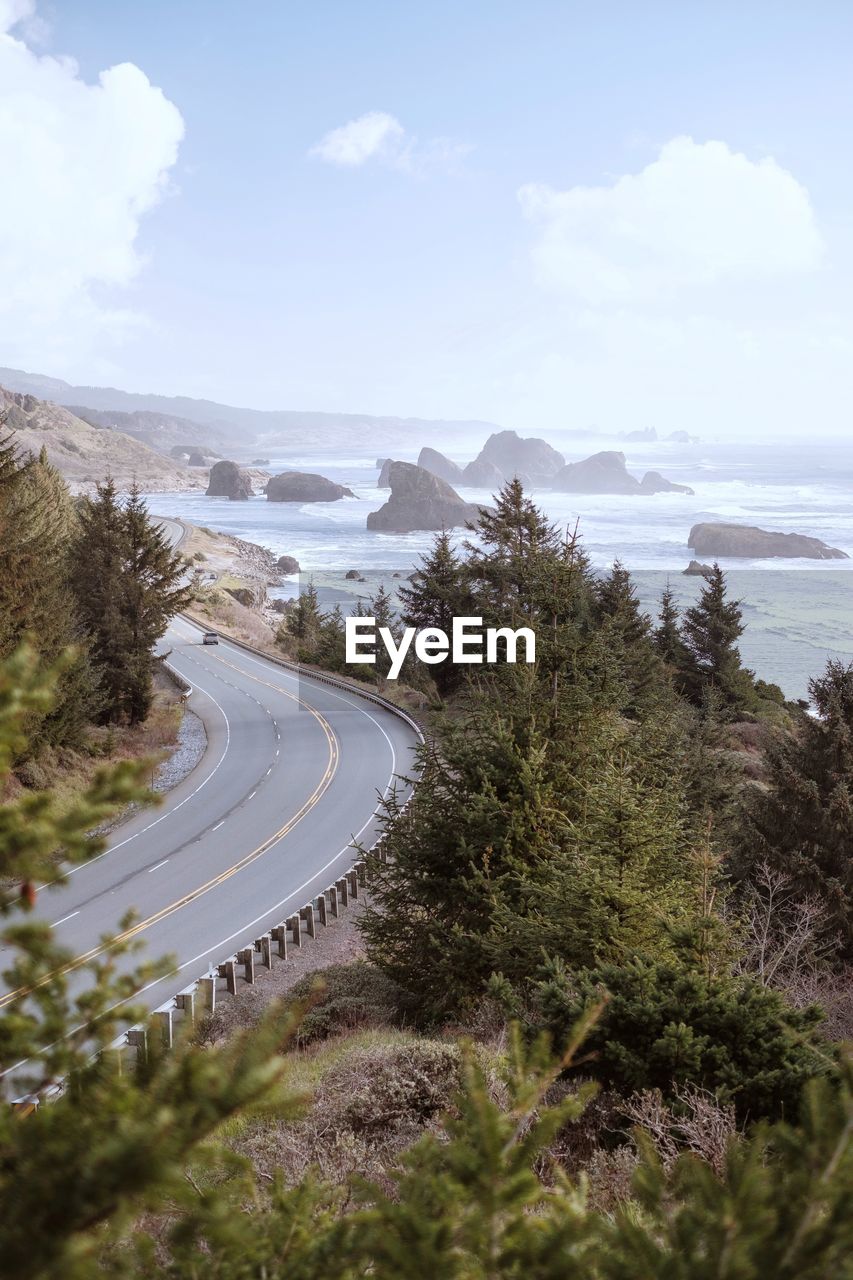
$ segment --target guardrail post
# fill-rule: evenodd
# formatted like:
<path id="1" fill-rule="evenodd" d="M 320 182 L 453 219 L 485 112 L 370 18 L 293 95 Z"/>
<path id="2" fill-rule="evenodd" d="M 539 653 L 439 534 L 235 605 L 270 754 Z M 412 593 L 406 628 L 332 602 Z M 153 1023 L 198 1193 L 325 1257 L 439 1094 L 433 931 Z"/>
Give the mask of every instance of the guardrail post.
<path id="1" fill-rule="evenodd" d="M 321 893 L 316 900 L 316 907 L 320 925 L 327 926 L 327 905 L 325 893 Z"/>
<path id="2" fill-rule="evenodd" d="M 176 1002 L 176 1007 L 182 1010 L 185 1018 L 188 1018 L 192 1024 L 195 1020 L 195 988 L 189 988 L 188 990 L 178 993 L 175 998 Z"/>
<path id="3" fill-rule="evenodd" d="M 265 934 L 260 939 L 261 962 L 267 969 L 271 970 L 273 966 L 272 939 L 270 934 Z"/>
<path id="4" fill-rule="evenodd" d="M 216 998 L 216 976 L 211 974 L 203 977 L 198 980 L 196 988 L 199 999 L 200 1007 L 204 1009 L 211 1014 L 215 1012 Z"/>
<path id="5" fill-rule="evenodd" d="M 308 903 L 300 910 L 300 915 L 305 924 L 306 932 L 311 939 L 316 937 L 314 910 L 313 903 Z"/>
<path id="6" fill-rule="evenodd" d="M 348 906 L 349 894 L 349 888 L 346 876 L 336 880 L 336 887 L 338 891 L 340 903 L 341 907 L 345 908 Z"/>
<path id="7" fill-rule="evenodd" d="M 301 919 L 299 915 L 295 914 L 288 918 L 287 924 L 291 931 L 292 939 L 294 946 L 301 947 Z"/>
<path id="8" fill-rule="evenodd" d="M 126 1032 L 128 1046 L 135 1047 L 138 1060 L 144 1061 L 147 1056 L 147 1032 L 145 1028 L 132 1027 Z"/>
<path id="9" fill-rule="evenodd" d="M 247 947 L 237 953 L 237 961 L 243 965 L 244 969 L 244 978 L 247 984 L 254 984 L 255 979 L 254 964 L 254 947 Z"/>
<path id="10" fill-rule="evenodd" d="M 287 959 L 287 928 L 286 924 L 279 924 L 270 930 L 271 937 L 277 944 L 278 954 L 282 959 Z"/>
<path id="11" fill-rule="evenodd" d="M 330 912 L 333 918 L 339 918 L 339 908 L 337 888 L 337 885 L 331 885 L 327 891 L 329 898 Z"/>
<path id="12" fill-rule="evenodd" d="M 359 884 L 357 872 L 353 869 L 346 873 L 345 879 L 347 880 L 351 896 L 354 900 L 358 898 L 359 888 Z"/>
<path id="13" fill-rule="evenodd" d="M 236 973 L 235 960 L 232 958 L 227 961 L 218 965 L 218 971 L 219 975 L 225 977 L 227 990 L 231 995 L 236 995 Z"/>
<path id="14" fill-rule="evenodd" d="M 29 1094 L 11 1101 L 10 1105 L 12 1109 L 24 1116 L 30 1115 L 38 1109 L 40 1098 L 35 1094 Z"/>
<path id="15" fill-rule="evenodd" d="M 167 1008 L 155 1010 L 152 1016 L 155 1025 L 159 1026 L 163 1046 L 168 1049 L 172 1048 L 174 1043 L 173 1032 L 173 1010 L 171 1006 Z"/>
<path id="16" fill-rule="evenodd" d="M 365 861 L 361 860 L 354 864 L 354 869 L 358 878 L 358 883 L 362 886 L 366 886 L 367 880 L 367 865 Z"/>

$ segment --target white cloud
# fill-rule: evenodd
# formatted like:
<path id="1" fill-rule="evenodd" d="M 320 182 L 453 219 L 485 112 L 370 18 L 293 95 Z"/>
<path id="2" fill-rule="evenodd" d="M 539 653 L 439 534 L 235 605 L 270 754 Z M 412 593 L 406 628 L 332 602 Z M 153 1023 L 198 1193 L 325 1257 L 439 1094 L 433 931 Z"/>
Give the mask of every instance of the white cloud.
<path id="1" fill-rule="evenodd" d="M 330 163 L 346 167 L 357 167 L 374 157 L 381 156 L 392 157 L 399 154 L 405 138 L 405 130 L 395 117 L 386 112 L 372 111 L 328 132 L 312 150 L 312 154 Z"/>
<path id="2" fill-rule="evenodd" d="M 308 153 L 336 166 L 351 168 L 359 167 L 371 160 L 377 160 L 397 170 L 417 176 L 436 171 L 452 172 L 471 147 L 452 139 L 437 137 L 422 143 L 415 137 L 409 134 L 395 117 L 387 112 L 371 111 L 327 133 Z"/>
<path id="3" fill-rule="evenodd" d="M 68 359 L 87 354 L 140 318 L 106 301 L 107 292 L 129 285 L 143 264 L 136 244 L 141 218 L 163 197 L 184 129 L 180 113 L 134 64 L 123 63 L 101 73 L 97 84 L 86 84 L 72 59 L 36 55 L 22 39 L 0 34 L 0 167 L 5 188 L 0 213 L 0 363 L 22 361 L 58 372 Z M 0 0 L 0 31 L 34 20 L 33 5 L 25 0 Z"/>
<path id="4" fill-rule="evenodd" d="M 718 140 L 700 144 L 687 137 L 677 137 L 663 146 L 657 159 L 637 174 L 624 175 L 609 186 L 572 188 L 563 192 L 538 183 L 522 187 L 518 193 L 523 213 L 540 233 L 532 251 L 537 278 L 542 283 L 594 306 L 651 302 L 684 289 L 805 272 L 820 264 L 822 243 L 807 190 L 771 157 L 754 162 Z"/>

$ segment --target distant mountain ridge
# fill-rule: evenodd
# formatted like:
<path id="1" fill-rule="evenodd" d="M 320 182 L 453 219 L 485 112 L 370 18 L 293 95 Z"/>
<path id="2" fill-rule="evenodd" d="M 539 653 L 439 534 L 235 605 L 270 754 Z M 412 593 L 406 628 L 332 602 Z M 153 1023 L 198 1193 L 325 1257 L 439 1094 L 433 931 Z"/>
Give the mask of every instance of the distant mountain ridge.
<path id="1" fill-rule="evenodd" d="M 127 392 L 116 388 L 76 386 L 59 379 L 10 368 L 0 368 L 0 383 L 15 391 L 54 401 L 62 405 L 97 411 L 116 411 L 128 414 L 158 414 L 173 421 L 177 418 L 214 430 L 219 442 L 244 447 L 266 442 L 295 447 L 316 447 L 364 446 L 369 438 L 370 448 L 382 444 L 400 444 L 402 439 L 410 436 L 414 445 L 418 436 L 430 430 L 460 429 L 490 433 L 499 429 L 496 424 L 474 420 L 438 420 L 362 414 L 289 410 L 259 410 L 188 397 Z"/>

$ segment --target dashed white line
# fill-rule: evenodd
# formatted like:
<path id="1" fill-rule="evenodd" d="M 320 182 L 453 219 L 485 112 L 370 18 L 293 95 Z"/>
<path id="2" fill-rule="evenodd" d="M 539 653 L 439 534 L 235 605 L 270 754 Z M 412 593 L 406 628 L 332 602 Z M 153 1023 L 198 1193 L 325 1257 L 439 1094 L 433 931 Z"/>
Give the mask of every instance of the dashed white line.
<path id="1" fill-rule="evenodd" d="M 56 921 L 52 927 L 56 927 L 61 924 L 66 922 L 72 918 L 80 914 L 80 910 L 77 910 L 57 921 Z"/>
<path id="2" fill-rule="evenodd" d="M 154 866 L 148 869 L 149 874 L 155 871 L 168 863 L 170 859 L 167 858 L 162 861 Z"/>
<path id="3" fill-rule="evenodd" d="M 212 828 L 212 832 L 217 830 L 224 825 L 225 819 L 223 819 L 217 824 Z"/>

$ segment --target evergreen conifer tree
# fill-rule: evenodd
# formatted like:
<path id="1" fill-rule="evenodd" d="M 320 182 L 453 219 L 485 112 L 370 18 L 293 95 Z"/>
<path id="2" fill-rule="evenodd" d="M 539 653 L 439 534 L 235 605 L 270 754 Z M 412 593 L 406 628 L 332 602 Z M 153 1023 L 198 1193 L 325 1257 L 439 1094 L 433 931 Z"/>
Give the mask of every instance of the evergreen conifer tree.
<path id="1" fill-rule="evenodd" d="M 817 896 L 829 913 L 832 929 L 839 933 L 846 955 L 853 955 L 853 665 L 830 659 L 823 676 L 810 682 L 810 692 L 817 716 L 803 715 L 795 733 L 779 734 L 768 755 L 769 787 L 754 794 L 740 838 L 739 864 L 746 874 L 755 863 L 764 861 L 789 875 L 793 889 L 800 897 Z"/>
<path id="2" fill-rule="evenodd" d="M 725 574 L 716 562 L 704 583 L 698 603 L 685 611 L 682 632 L 688 655 L 685 677 L 686 691 L 696 705 L 700 705 L 704 690 L 710 686 L 717 691 L 725 714 L 732 718 L 747 708 L 754 690 L 752 673 L 743 668 L 737 643 L 744 630 L 740 601 L 728 600 Z"/>
<path id="3" fill-rule="evenodd" d="M 449 636 L 452 632 L 454 617 L 472 616 L 474 612 L 474 601 L 468 578 L 467 568 L 453 547 L 449 532 L 443 531 L 436 535 L 430 552 L 424 555 L 409 584 L 398 589 L 402 623 L 418 630 L 425 628 L 439 628 Z M 446 696 L 462 684 L 466 669 L 447 660 L 431 667 L 430 673 L 440 694 Z"/>

